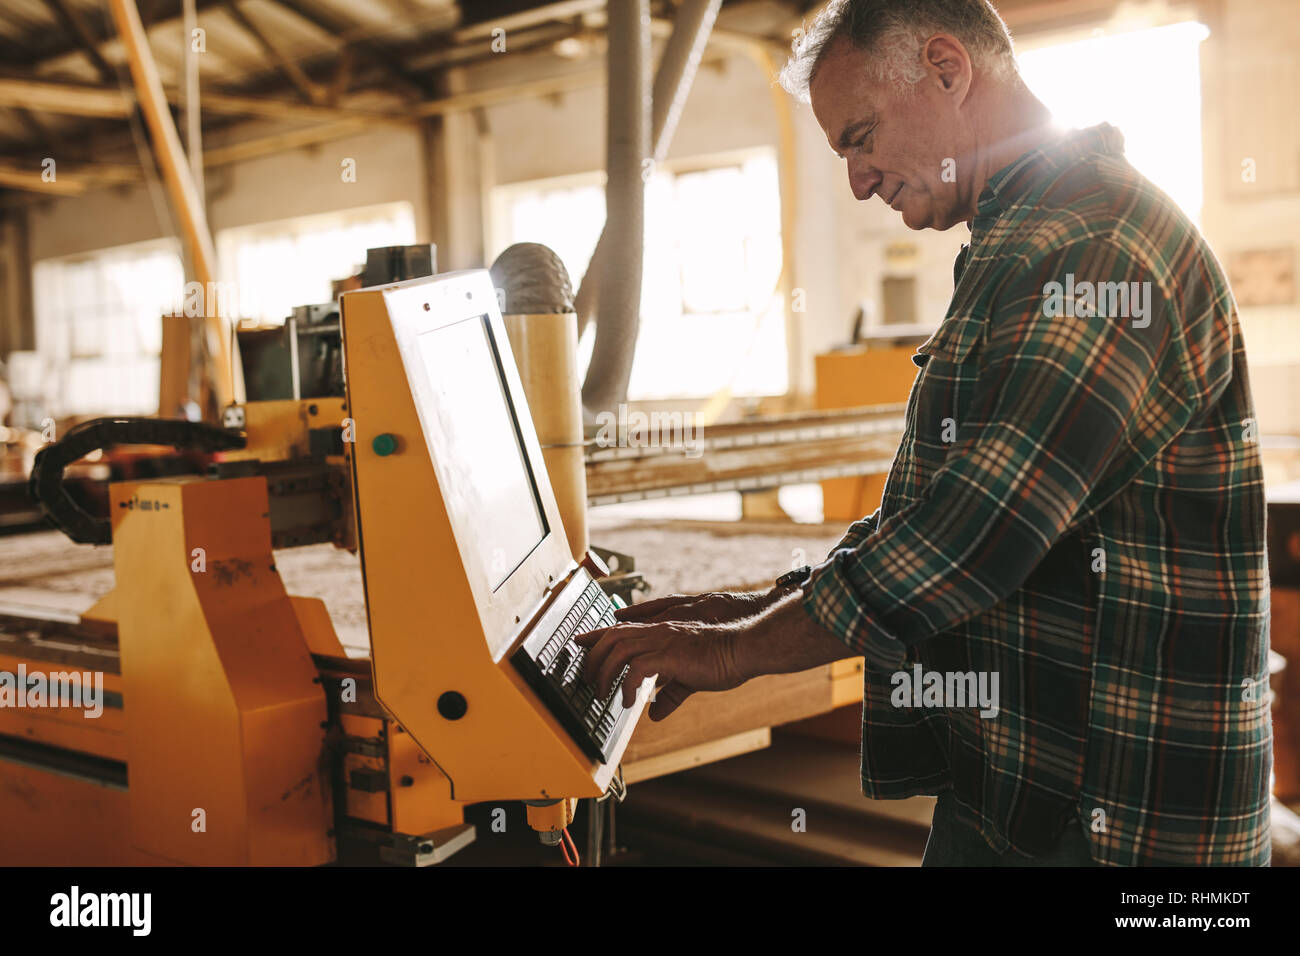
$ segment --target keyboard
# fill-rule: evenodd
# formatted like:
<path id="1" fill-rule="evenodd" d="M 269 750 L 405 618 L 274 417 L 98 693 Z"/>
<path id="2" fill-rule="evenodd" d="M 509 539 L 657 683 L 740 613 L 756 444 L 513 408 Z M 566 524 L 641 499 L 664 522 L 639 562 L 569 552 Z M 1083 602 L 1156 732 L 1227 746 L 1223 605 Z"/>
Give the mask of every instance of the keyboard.
<path id="1" fill-rule="evenodd" d="M 587 650 L 574 643 L 573 638 L 589 631 L 614 624 L 615 602 L 592 580 L 583 590 L 559 626 L 554 631 L 540 631 L 529 637 L 510 658 L 514 665 L 588 757 L 601 763 L 609 762 L 628 715 L 622 704 L 622 685 L 629 668 L 625 666 L 609 695 L 598 698 L 594 688 L 579 675 Z"/>

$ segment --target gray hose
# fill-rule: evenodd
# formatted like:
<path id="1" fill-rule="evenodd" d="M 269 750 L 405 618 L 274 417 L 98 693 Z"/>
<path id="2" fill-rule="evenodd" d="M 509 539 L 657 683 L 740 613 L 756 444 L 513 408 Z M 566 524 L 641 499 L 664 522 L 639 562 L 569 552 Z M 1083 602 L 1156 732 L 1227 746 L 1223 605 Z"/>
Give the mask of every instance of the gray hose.
<path id="1" fill-rule="evenodd" d="M 612 267 L 602 269 L 597 277 L 601 319 L 597 326 L 591 362 L 582 390 L 584 414 L 590 417 L 625 401 L 639 328 L 644 238 L 644 194 L 643 161 L 649 154 L 649 90 L 648 77 L 650 22 L 648 0 L 610 0 L 608 7 L 608 92 L 606 222 Z"/>
<path id="2" fill-rule="evenodd" d="M 682 112 L 718 13 L 722 0 L 685 0 L 679 10 L 656 72 L 653 89 L 651 132 L 654 160 L 660 163 L 666 158 Z M 575 302 L 580 336 L 598 310 L 597 279 L 606 263 L 608 252 L 606 233 L 603 229 L 586 273 L 580 285 Z"/>
<path id="3" fill-rule="evenodd" d="M 516 243 L 502 252 L 490 268 L 490 274 L 499 299 L 503 314 L 535 314 L 572 312 L 574 308 L 572 286 L 565 266 L 557 254 L 547 246 L 536 243 Z"/>

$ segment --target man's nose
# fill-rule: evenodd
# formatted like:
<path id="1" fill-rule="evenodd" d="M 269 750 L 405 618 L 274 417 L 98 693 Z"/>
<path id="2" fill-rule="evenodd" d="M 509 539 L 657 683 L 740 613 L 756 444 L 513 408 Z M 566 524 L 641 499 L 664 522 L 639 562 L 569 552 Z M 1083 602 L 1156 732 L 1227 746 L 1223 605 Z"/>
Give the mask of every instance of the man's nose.
<path id="1" fill-rule="evenodd" d="M 852 192 L 857 200 L 862 201 L 869 199 L 880 185 L 883 180 L 883 175 L 868 164 L 850 161 L 848 167 L 848 173 Z"/>

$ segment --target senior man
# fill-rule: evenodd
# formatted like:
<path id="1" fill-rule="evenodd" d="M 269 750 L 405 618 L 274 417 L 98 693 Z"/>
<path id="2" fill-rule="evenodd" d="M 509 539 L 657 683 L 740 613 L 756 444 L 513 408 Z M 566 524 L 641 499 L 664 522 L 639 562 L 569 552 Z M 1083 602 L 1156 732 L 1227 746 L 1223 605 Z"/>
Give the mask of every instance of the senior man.
<path id="1" fill-rule="evenodd" d="M 630 664 L 625 695 L 646 676 L 659 675 L 651 719 L 663 719 L 693 692 L 730 689 L 758 675 L 799 671 L 854 654 L 866 655 L 861 763 L 864 794 L 877 798 L 938 795 L 925 865 L 1268 864 L 1271 726 L 1267 702 L 1268 593 L 1262 476 L 1246 362 L 1234 303 L 1220 266 L 1198 231 L 1172 201 L 1125 162 L 1121 135 L 1109 125 L 1062 132 L 1019 78 L 1005 25 L 985 0 L 843 0 L 831 3 L 797 43 L 782 84 L 810 103 L 859 200 L 881 197 L 911 229 L 969 227 L 970 238 L 956 261 L 952 301 L 938 331 L 918 350 L 904 433 L 877 512 L 855 523 L 825 561 L 762 592 L 670 597 L 625 609 L 614 627 L 586 635 L 588 676 L 605 688 Z M 952 699 L 953 676 L 973 673 L 998 690 L 995 706 Z"/>

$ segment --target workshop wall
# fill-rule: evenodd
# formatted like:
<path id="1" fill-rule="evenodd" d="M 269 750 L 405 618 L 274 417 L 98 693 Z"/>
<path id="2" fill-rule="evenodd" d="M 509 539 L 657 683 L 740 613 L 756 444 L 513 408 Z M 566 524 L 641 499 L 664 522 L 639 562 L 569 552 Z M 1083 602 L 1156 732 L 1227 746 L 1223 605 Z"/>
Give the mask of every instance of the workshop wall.
<path id="1" fill-rule="evenodd" d="M 1300 20 L 1294 0 L 1229 0 L 1204 6 L 1203 17 L 1212 34 L 1202 47 L 1203 119 L 1205 177 L 1204 231 L 1230 276 L 1240 310 L 1243 333 L 1251 364 L 1251 382 L 1262 433 L 1300 434 L 1300 284 L 1296 277 L 1300 252 L 1300 129 L 1294 121 L 1296 95 L 1300 92 L 1300 67 L 1294 53 L 1300 46 Z"/>
<path id="2" fill-rule="evenodd" d="M 207 179 L 209 225 L 214 234 L 225 228 L 404 200 L 414 203 L 418 232 L 427 231 L 425 188 L 420 137 L 415 130 L 388 129 L 208 170 Z M 89 192 L 83 196 L 40 202 L 29 209 L 32 261 L 158 238 L 169 234 L 169 225 L 160 219 L 145 185 Z M 356 159 L 356 181 L 343 181 L 340 164 L 344 158 Z M 257 127 L 249 124 L 239 134 L 245 137 L 256 135 Z"/>

